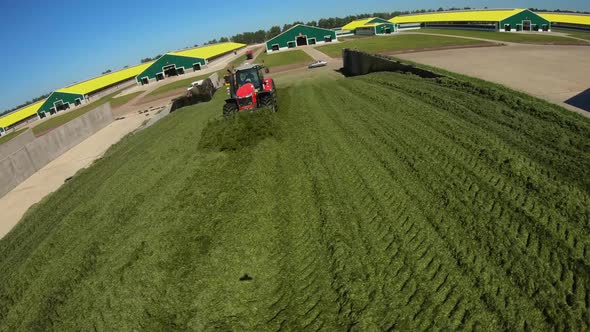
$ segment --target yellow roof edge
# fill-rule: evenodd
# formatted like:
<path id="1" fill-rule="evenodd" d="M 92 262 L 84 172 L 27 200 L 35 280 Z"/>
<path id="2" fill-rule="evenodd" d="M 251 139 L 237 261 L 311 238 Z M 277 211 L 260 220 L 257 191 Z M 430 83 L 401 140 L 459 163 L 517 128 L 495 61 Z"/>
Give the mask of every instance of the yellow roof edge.
<path id="1" fill-rule="evenodd" d="M 526 8 L 488 8 L 486 9 L 471 9 L 457 10 L 435 11 L 420 13 L 414 13 L 399 15 L 394 17 L 400 17 L 415 16 L 423 15 L 440 14 L 449 13 L 472 12 L 480 12 L 503 11 L 518 11 L 529 10 Z"/>
<path id="2" fill-rule="evenodd" d="M 33 115 L 37 113 L 40 108 L 47 99 L 45 99 L 35 102 L 21 108 L 20 109 L 0 117 L 0 128 L 5 128 L 10 126 Z"/>
<path id="3" fill-rule="evenodd" d="M 550 22 L 559 23 L 586 25 L 586 26 L 590 25 L 590 14 L 572 13 L 565 13 L 545 12 L 535 13 Z"/>
<path id="4" fill-rule="evenodd" d="M 55 90 L 55 92 L 63 92 L 59 90 L 62 90 L 67 89 L 78 85 L 86 82 L 106 76 L 112 75 L 118 73 L 122 71 L 129 70 L 138 67 L 152 64 L 156 61 L 152 61 L 140 64 L 139 64 L 125 68 L 120 69 L 103 75 L 99 75 L 76 83 L 71 84 L 65 87 Z"/>
<path id="5" fill-rule="evenodd" d="M 14 111 L 9 114 L 5 115 L 6 116 L 23 110 L 27 108 L 32 107 L 38 104 L 39 104 L 40 107 L 44 102 L 48 99 L 46 98 L 41 100 L 40 100 L 27 105 L 22 107 L 19 109 Z"/>
<path id="6" fill-rule="evenodd" d="M 75 86 L 77 84 L 75 84 L 69 87 L 61 88 L 54 91 L 55 92 L 65 93 L 74 94 L 80 94 L 81 96 L 81 93 L 77 93 L 69 91 L 70 88 Z M 91 78 L 90 80 L 86 80 L 88 81 L 92 80 Z M 85 80 L 84 82 L 86 82 Z M 81 83 L 83 83 L 82 81 Z"/>
<path id="7" fill-rule="evenodd" d="M 376 19 L 376 17 L 372 17 L 370 18 L 360 19 L 352 21 L 348 23 L 341 28 L 343 30 L 353 30 L 368 23 L 370 21 L 374 19 Z"/>
<path id="8" fill-rule="evenodd" d="M 377 23 L 370 23 L 362 25 L 361 27 L 374 27 L 385 24 L 393 24 L 390 22 L 381 22 Z"/>
<path id="9" fill-rule="evenodd" d="M 183 53 L 189 52 L 201 49 L 205 49 L 210 47 L 223 45 L 228 44 L 233 44 L 240 45 L 240 47 L 244 47 L 248 44 L 244 44 L 230 41 L 231 42 L 226 42 L 209 45 L 204 45 L 197 47 L 169 52 L 165 53 L 167 54 L 176 55 L 180 55 Z"/>
<path id="10" fill-rule="evenodd" d="M 141 68 L 141 72 L 156 61 L 152 61 L 121 69 L 107 74 L 94 77 L 85 80 L 80 82 L 75 83 L 65 87 L 55 90 L 55 92 L 67 93 L 74 94 L 83 95 L 100 89 L 104 86 L 93 89 L 81 89 L 85 91 L 79 91 L 80 87 L 89 83 L 94 80 L 98 80 L 108 78 L 106 77 L 111 77 L 126 71 L 132 71 L 135 69 Z M 129 78 L 137 76 L 136 75 L 132 75 Z"/>
<path id="11" fill-rule="evenodd" d="M 369 21 L 378 17 L 368 17 L 370 18 L 365 18 L 354 20 L 348 23 L 351 23 L 365 21 Z"/>
<path id="12" fill-rule="evenodd" d="M 509 17 L 521 12 L 530 9 L 524 8 L 496 8 L 494 9 L 480 9 L 458 10 L 454 10 L 435 12 L 415 13 L 409 14 L 399 15 L 392 18 L 389 21 L 393 23 L 397 23 L 396 18 L 398 22 L 401 19 L 411 17 L 417 17 L 431 15 L 439 15 L 450 14 L 465 13 L 488 12 L 499 12 L 504 11 L 512 13 L 498 20 L 503 20 Z"/>
<path id="13" fill-rule="evenodd" d="M 562 15 L 579 16 L 590 17 L 590 14 L 582 13 L 561 12 L 560 12 L 535 12 L 536 14 L 541 15 L 545 14 L 556 15 Z"/>

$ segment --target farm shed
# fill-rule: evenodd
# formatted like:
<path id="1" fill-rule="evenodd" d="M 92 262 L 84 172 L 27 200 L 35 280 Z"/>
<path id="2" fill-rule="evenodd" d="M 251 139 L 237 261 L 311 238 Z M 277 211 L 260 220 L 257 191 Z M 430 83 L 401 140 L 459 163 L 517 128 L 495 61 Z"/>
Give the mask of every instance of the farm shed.
<path id="1" fill-rule="evenodd" d="M 358 20 L 353 21 L 342 27 L 342 31 L 350 31 L 357 35 L 379 35 L 390 34 L 395 32 L 395 24 L 391 22 L 381 18 L 374 18 L 369 18 Z"/>
<path id="2" fill-rule="evenodd" d="M 575 30 L 586 31 L 590 31 L 590 15 L 579 14 L 561 13 L 537 13 L 538 15 L 551 22 L 552 27 L 557 28 L 570 29 Z"/>
<path id="3" fill-rule="evenodd" d="M 88 80 L 57 90 L 50 95 L 40 107 L 37 112 L 40 118 L 44 118 L 48 114 L 53 114 L 77 106 L 87 103 L 94 97 L 99 97 L 98 95 L 105 91 L 118 86 L 119 84 L 130 81 L 140 72 L 152 64 L 148 63 L 114 72 Z"/>
<path id="4" fill-rule="evenodd" d="M 185 50 L 167 53 L 154 62 L 147 68 L 137 75 L 136 79 L 139 84 L 148 84 L 151 80 L 159 81 L 169 77 L 180 75 L 189 72 L 201 70 L 209 61 L 241 48 L 247 46 L 243 44 L 230 42 L 189 49 Z"/>
<path id="5" fill-rule="evenodd" d="M 32 118 L 36 118 L 37 112 L 38 110 L 45 101 L 46 100 L 41 100 L 6 115 L 0 117 L 0 135 L 4 133 L 10 129 L 18 125 L 22 122 L 26 121 Z"/>
<path id="6" fill-rule="evenodd" d="M 295 48 L 299 46 L 313 45 L 331 42 L 337 40 L 336 32 L 332 30 L 309 26 L 298 24 L 300 25 L 296 25 L 266 42 L 266 48 L 268 53 L 285 49 Z"/>
<path id="7" fill-rule="evenodd" d="M 40 118 L 43 118 L 47 115 L 52 115 L 58 112 L 66 110 L 76 106 L 79 106 L 88 101 L 85 98 L 84 94 L 76 93 L 72 92 L 68 92 L 57 90 L 51 94 L 37 112 Z"/>
<path id="8" fill-rule="evenodd" d="M 505 32 L 510 31 L 551 31 L 551 24 L 549 21 L 527 9 L 492 9 L 490 10 L 470 10 L 439 12 L 405 15 L 394 17 L 390 21 L 398 25 L 407 24 L 420 24 L 424 28 L 444 28 L 467 29 L 485 30 Z"/>

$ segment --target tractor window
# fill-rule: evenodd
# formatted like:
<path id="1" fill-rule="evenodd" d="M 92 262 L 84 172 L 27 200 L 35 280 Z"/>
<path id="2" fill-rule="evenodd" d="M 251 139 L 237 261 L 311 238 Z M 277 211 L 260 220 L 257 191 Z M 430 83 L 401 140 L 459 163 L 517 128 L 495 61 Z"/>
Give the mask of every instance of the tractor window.
<path id="1" fill-rule="evenodd" d="M 248 70 L 239 72 L 237 76 L 238 86 L 241 86 L 247 83 L 252 83 L 256 88 L 260 88 L 260 83 L 257 70 L 255 69 L 250 69 L 252 70 Z"/>

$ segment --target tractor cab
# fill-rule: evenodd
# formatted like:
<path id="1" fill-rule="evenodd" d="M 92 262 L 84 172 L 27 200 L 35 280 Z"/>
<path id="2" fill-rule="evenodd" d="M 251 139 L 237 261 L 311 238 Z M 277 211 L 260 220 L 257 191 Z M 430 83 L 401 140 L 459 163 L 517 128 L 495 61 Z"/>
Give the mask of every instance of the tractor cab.
<path id="1" fill-rule="evenodd" d="M 233 72 L 230 71 L 227 79 L 229 86 L 230 99 L 227 99 L 224 108 L 224 116 L 230 116 L 234 113 L 245 110 L 251 110 L 262 107 L 268 107 L 276 111 L 276 92 L 273 79 L 265 78 L 263 72 L 264 66 L 257 64 L 245 64 L 235 69 Z"/>
<path id="2" fill-rule="evenodd" d="M 258 90 L 262 88 L 261 84 L 264 77 L 263 76 L 261 70 L 253 68 L 251 68 L 247 70 L 239 71 L 236 75 L 237 85 L 240 86 L 244 85 L 248 83 L 252 83 Z"/>
<path id="3" fill-rule="evenodd" d="M 246 85 L 250 82 L 256 90 L 262 90 L 263 88 L 264 76 L 262 71 L 263 67 L 262 65 L 254 64 L 245 64 L 235 69 L 234 73 L 230 73 L 228 81 L 230 85 L 230 97 L 235 98 L 238 91 L 241 87 Z"/>

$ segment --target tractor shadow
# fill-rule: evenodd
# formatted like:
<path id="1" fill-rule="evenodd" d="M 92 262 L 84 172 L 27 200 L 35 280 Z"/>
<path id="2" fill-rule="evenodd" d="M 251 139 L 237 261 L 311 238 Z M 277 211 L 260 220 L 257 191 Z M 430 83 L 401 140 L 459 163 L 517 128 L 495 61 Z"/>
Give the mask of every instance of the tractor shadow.
<path id="1" fill-rule="evenodd" d="M 566 104 L 579 108 L 587 112 L 590 112 L 590 89 L 588 89 L 583 92 L 565 101 Z"/>

